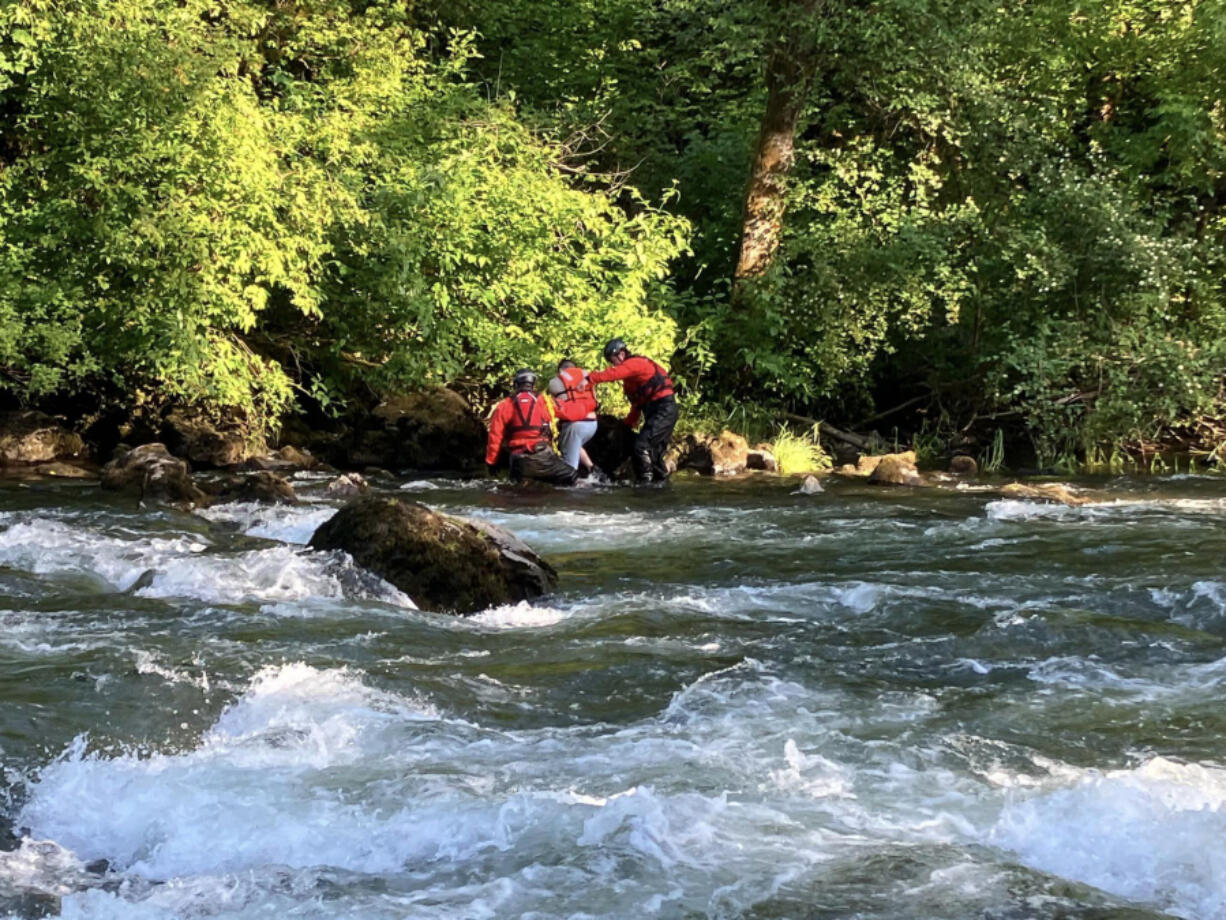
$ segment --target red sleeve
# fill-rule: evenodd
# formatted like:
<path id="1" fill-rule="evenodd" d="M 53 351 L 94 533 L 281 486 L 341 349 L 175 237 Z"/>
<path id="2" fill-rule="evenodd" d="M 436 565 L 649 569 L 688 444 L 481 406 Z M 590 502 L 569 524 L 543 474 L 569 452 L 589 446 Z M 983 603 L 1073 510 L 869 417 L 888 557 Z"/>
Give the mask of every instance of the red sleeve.
<path id="1" fill-rule="evenodd" d="M 501 449 L 508 412 L 509 402 L 505 400 L 497 406 L 491 417 L 485 460 L 486 464 L 492 465 L 496 463 Z"/>
<path id="2" fill-rule="evenodd" d="M 630 363 L 632 359 L 628 359 L 618 366 L 611 366 L 605 369 L 590 372 L 589 379 L 592 384 L 611 382 L 625 379 L 635 374 L 635 367 Z"/>

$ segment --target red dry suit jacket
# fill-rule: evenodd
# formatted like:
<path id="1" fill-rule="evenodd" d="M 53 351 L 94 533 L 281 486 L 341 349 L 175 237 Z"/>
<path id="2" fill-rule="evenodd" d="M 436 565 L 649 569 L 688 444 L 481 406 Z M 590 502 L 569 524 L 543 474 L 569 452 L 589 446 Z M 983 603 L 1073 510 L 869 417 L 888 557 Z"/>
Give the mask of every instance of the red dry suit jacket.
<path id="1" fill-rule="evenodd" d="M 560 371 L 557 376 L 567 388 L 564 393 L 554 398 L 554 405 L 557 418 L 562 421 L 572 422 L 596 419 L 598 404 L 592 387 L 584 378 L 584 371 L 576 366 Z"/>
<path id="2" fill-rule="evenodd" d="M 551 418 L 547 398 L 528 391 L 522 391 L 502 400 L 491 415 L 485 462 L 491 465 L 495 464 L 505 442 L 511 453 L 516 454 L 527 452 L 542 444 L 548 444 L 552 438 Z"/>
<path id="3" fill-rule="evenodd" d="M 621 365 L 612 366 L 604 370 L 594 371 L 589 374 L 589 381 L 594 384 L 622 380 L 624 391 L 632 406 L 625 422 L 631 427 L 637 425 L 642 408 L 651 402 L 674 394 L 673 384 L 665 369 L 657 363 L 643 356 L 631 355 L 624 360 Z"/>

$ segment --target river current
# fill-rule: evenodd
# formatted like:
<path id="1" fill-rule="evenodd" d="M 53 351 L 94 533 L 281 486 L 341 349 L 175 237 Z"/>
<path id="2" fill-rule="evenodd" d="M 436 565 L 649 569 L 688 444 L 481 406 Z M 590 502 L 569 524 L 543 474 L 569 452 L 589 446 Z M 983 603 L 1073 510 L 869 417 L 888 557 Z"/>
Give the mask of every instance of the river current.
<path id="1" fill-rule="evenodd" d="M 1103 502 L 1076 508 L 1008 499 L 974 488 L 908 491 L 827 480 L 824 494 L 800 496 L 791 480 L 679 481 L 667 488 L 516 492 L 484 483 L 384 480 L 379 489 L 508 526 L 559 568 L 560 592 L 543 603 L 496 608 L 465 619 L 417 611 L 401 593 L 337 555 L 309 552 L 303 544 L 332 511 L 318 481 L 299 476 L 300 506 L 221 505 L 200 515 L 139 506 L 86 485 L 0 485 L 0 917 L 147 918 L 995 918 L 1226 918 L 1226 480 L 1204 476 L 1090 482 Z"/>

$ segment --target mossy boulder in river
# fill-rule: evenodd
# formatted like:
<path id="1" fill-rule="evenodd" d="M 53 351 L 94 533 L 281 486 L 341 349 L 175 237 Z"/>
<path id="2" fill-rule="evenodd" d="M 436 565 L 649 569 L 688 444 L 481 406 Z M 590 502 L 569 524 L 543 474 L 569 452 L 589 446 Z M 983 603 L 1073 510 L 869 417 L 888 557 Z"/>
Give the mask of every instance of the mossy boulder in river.
<path id="1" fill-rule="evenodd" d="M 392 498 L 364 497 L 351 502 L 316 530 L 309 545 L 316 550 L 344 550 L 360 565 L 399 588 L 423 609 L 469 614 L 493 606 L 533 599 L 551 591 L 556 586 L 557 572 L 512 533 L 491 524 L 441 515 L 418 503 Z"/>
<path id="2" fill-rule="evenodd" d="M 153 443 L 122 451 L 103 468 L 101 484 L 103 489 L 130 492 L 145 498 L 157 499 L 171 502 L 201 505 L 208 503 L 208 497 L 193 480 L 187 462 L 172 456 L 163 444 Z"/>

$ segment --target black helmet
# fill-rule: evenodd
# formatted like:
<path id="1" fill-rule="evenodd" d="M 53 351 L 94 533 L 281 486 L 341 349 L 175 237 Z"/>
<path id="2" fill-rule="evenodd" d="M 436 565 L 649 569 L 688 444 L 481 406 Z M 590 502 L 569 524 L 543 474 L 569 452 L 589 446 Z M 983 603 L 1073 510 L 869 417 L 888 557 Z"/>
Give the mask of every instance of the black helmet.
<path id="1" fill-rule="evenodd" d="M 533 389 L 535 388 L 537 381 L 537 375 L 533 370 L 525 368 L 517 371 L 513 378 L 513 386 L 516 392 Z"/>
<path id="2" fill-rule="evenodd" d="M 569 358 L 564 358 L 558 363 L 557 370 L 559 373 L 563 370 L 577 366 L 573 360 Z"/>
<path id="3" fill-rule="evenodd" d="M 603 352 L 605 359 L 611 361 L 613 357 L 624 350 L 628 351 L 628 347 L 622 338 L 612 338 L 604 347 Z"/>

